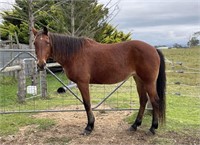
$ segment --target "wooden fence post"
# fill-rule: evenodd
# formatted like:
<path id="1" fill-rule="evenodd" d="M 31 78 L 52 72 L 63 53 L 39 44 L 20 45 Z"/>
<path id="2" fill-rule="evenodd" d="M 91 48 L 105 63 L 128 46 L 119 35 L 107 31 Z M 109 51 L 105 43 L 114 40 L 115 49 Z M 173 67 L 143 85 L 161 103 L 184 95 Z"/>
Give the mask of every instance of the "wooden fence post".
<path id="1" fill-rule="evenodd" d="M 18 71 L 18 92 L 17 94 L 19 103 L 23 103 L 25 102 L 26 92 L 26 83 L 25 68 L 25 62 L 22 60 L 19 61 L 21 68 L 22 69 Z"/>
<path id="2" fill-rule="evenodd" d="M 46 75 L 46 70 L 42 71 L 40 71 L 40 81 L 41 91 L 41 95 L 42 99 L 46 99 L 47 97 L 47 88 Z"/>

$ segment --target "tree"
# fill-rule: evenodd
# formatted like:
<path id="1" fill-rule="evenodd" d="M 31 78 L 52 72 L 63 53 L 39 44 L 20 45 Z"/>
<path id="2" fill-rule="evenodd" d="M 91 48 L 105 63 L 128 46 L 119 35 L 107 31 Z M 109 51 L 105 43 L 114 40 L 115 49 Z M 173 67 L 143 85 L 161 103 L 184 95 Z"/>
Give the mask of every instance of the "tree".
<path id="1" fill-rule="evenodd" d="M 64 1 L 59 5 L 54 5 L 50 8 L 51 10 L 49 14 L 51 16 L 60 16 L 52 20 L 51 23 L 47 23 L 47 26 L 57 32 L 61 33 L 65 32 L 69 35 L 76 36 L 87 36 L 93 38 L 94 34 L 105 21 L 107 17 L 108 13 L 108 9 L 104 8 L 102 4 L 98 4 L 97 1 L 93 0 L 84 0 L 80 1 L 74 0 L 70 0 L 68 1 Z M 60 25 L 58 29 L 58 24 Z"/>
<path id="2" fill-rule="evenodd" d="M 199 44 L 199 40 L 197 39 L 200 35 L 200 31 L 198 31 L 194 33 L 190 36 L 188 43 L 187 43 L 189 47 L 197 46 Z"/>
<path id="3" fill-rule="evenodd" d="M 31 28 L 30 22 L 29 24 L 30 18 L 33 22 L 33 16 L 30 16 L 30 10 L 33 15 L 37 13 L 40 9 L 49 4 L 52 4 L 52 1 L 45 1 L 39 0 L 41 1 L 23 0 L 15 0 L 16 4 L 13 7 L 15 8 L 11 11 L 3 11 L 5 12 L 1 13 L 2 17 L 4 20 L 2 24 L 1 26 L 0 24 L 1 35 L 2 39 L 7 39 L 9 34 L 12 35 L 15 33 L 13 32 L 17 32 L 20 42 L 28 44 L 29 42 L 30 26 Z M 13 25 L 14 29 L 10 29 L 9 25 Z M 45 9 L 43 9 L 43 11 L 47 10 L 47 8 Z"/>
<path id="4" fill-rule="evenodd" d="M 128 40 L 130 40 L 131 33 L 125 34 L 121 31 L 118 31 L 115 26 L 114 28 L 112 25 L 106 24 L 97 32 L 99 33 L 96 33 L 95 37 L 94 37 L 96 41 L 103 43 L 114 43 L 123 41 Z"/>
<path id="5" fill-rule="evenodd" d="M 183 48 L 181 44 L 176 43 L 172 46 L 175 48 Z"/>
<path id="6" fill-rule="evenodd" d="M 110 16 L 109 13 L 109 9 L 102 4 L 98 4 L 96 0 L 83 0 L 79 1 L 75 0 L 67 0 L 69 1 L 64 0 L 60 1 L 54 0 L 36 0 L 38 1 L 30 0 L 16 0 L 16 4 L 11 12 L 3 12 L 2 15 L 4 21 L 2 25 L 0 25 L 0 30 L 5 32 L 1 32 L 3 39 L 7 38 L 9 33 L 11 34 L 17 32 L 19 39 L 21 43 L 31 43 L 28 40 L 30 28 L 33 21 L 36 28 L 40 28 L 43 26 L 47 26 L 52 32 L 63 33 L 73 36 L 85 36 L 96 39 L 97 41 L 102 42 L 108 43 L 115 42 L 119 42 L 119 39 L 124 40 L 130 39 L 130 34 L 125 34 L 121 31 L 117 31 L 117 29 L 107 24 L 107 21 Z"/>
<path id="7" fill-rule="evenodd" d="M 190 41 L 188 43 L 189 47 L 193 47 L 198 45 L 199 44 L 199 40 L 195 37 L 192 37 Z"/>

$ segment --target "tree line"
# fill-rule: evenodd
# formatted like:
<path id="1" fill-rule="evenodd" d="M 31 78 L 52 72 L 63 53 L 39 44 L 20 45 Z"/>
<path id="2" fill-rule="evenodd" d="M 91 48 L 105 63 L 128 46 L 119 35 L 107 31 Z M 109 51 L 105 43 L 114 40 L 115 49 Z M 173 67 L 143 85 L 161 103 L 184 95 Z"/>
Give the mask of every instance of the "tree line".
<path id="1" fill-rule="evenodd" d="M 43 26 L 47 26 L 51 32 L 62 33 L 72 36 L 84 36 L 89 37 L 94 39 L 98 42 L 106 43 L 110 43 L 119 42 L 131 39 L 131 33 L 126 34 L 122 31 L 118 31 L 115 27 L 109 24 L 109 20 L 113 18 L 117 14 L 118 8 L 116 3 L 108 9 L 107 5 L 99 4 L 97 0 L 35 0 L 17 0 L 11 11 L 4 11 L 1 13 L 3 20 L 2 24 L 0 24 L 0 32 L 2 40 L 8 39 L 9 35 L 14 35 L 14 33 L 17 33 L 20 43 L 29 44 L 29 39 L 30 27 L 34 25 L 37 29 L 41 29 Z M 32 25 L 30 25 L 30 20 L 32 20 Z"/>

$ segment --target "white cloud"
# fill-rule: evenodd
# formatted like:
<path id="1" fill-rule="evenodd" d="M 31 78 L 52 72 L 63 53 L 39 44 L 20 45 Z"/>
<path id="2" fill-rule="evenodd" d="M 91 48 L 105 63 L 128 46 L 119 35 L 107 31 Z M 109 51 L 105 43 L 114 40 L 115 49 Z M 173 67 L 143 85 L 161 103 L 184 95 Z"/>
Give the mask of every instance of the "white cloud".
<path id="1" fill-rule="evenodd" d="M 0 12 L 3 11 L 12 9 L 12 6 L 15 2 L 15 0 L 1 0 L 0 3 Z M 2 18 L 0 13 L 0 24 L 2 22 Z"/>
<path id="2" fill-rule="evenodd" d="M 162 44 L 171 45 L 175 43 L 180 43 L 185 45 L 188 41 L 189 40 L 189 36 L 197 30 L 200 30 L 198 25 L 195 27 L 191 25 L 184 26 L 186 25 L 179 25 L 178 27 L 166 25 L 165 26 L 161 25 L 162 26 L 150 26 L 142 27 L 132 28 L 133 32 L 132 31 L 133 35 L 132 34 L 133 39 L 137 39 L 145 41 L 153 45 L 160 45 Z M 132 29 L 121 29 L 125 32 L 130 32 L 128 31 Z"/>
<path id="3" fill-rule="evenodd" d="M 131 36 L 135 39 L 140 39 L 148 42 L 154 45 L 163 44 L 171 44 L 176 43 L 187 44 L 188 39 L 191 34 L 195 32 L 200 30 L 200 1 L 196 0 L 121 0 L 119 4 L 120 11 L 118 15 L 110 22 L 114 25 L 118 25 L 118 29 L 122 30 L 126 32 L 132 31 L 133 35 Z M 100 0 L 100 2 L 106 3 L 106 0 Z M 112 3 L 116 2 L 118 0 L 112 0 Z"/>
<path id="4" fill-rule="evenodd" d="M 10 10 L 12 7 L 12 6 L 15 2 L 15 0 L 1 0 L 0 3 L 0 11 Z"/>

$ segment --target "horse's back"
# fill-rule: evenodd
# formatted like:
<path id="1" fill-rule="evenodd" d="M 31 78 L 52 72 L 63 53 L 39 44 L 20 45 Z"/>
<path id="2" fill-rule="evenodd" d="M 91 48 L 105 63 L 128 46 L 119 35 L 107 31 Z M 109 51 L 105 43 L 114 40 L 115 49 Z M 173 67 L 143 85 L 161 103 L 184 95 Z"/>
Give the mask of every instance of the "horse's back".
<path id="1" fill-rule="evenodd" d="M 93 46 L 90 51 L 89 50 L 87 54 L 89 60 L 90 66 L 90 82 L 92 83 L 109 84 L 116 83 L 122 81 L 132 75 L 138 75 L 141 77 L 145 79 L 150 79 L 145 76 L 151 75 L 151 73 L 157 73 L 158 68 L 159 62 L 159 58 L 155 48 L 145 42 L 134 40 L 130 41 L 124 42 L 121 43 L 111 44 L 97 44 Z M 156 75 L 151 78 L 156 77 L 157 74 Z"/>

